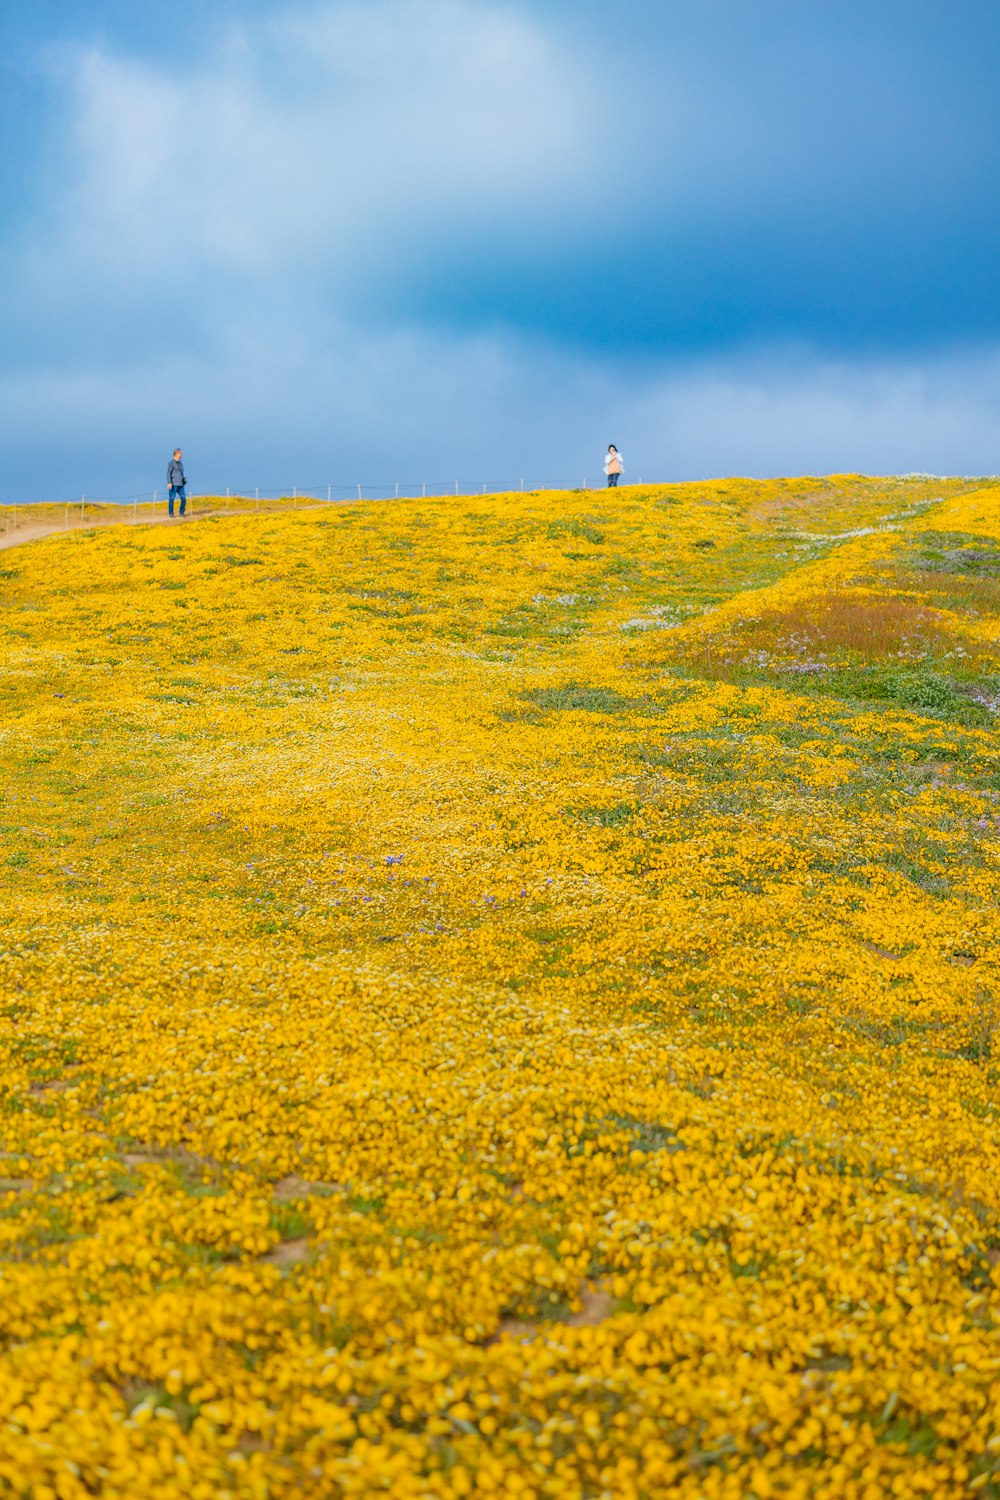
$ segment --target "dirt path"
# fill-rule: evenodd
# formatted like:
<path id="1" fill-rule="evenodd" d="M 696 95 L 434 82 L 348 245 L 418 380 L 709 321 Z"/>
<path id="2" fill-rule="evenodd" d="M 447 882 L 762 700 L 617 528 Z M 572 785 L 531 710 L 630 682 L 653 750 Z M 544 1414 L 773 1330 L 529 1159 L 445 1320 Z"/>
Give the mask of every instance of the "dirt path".
<path id="1" fill-rule="evenodd" d="M 34 525 L 25 527 L 19 527 L 8 532 L 0 533 L 0 550 L 15 546 L 21 543 L 38 539 L 61 528 L 54 526 L 44 526 Z"/>

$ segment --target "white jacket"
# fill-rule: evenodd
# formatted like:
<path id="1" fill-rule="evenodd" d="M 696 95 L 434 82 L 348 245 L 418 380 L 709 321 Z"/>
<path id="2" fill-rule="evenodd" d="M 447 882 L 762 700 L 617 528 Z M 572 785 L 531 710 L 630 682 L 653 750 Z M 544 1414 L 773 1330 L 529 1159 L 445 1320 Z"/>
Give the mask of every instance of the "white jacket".
<path id="1" fill-rule="evenodd" d="M 624 472 L 624 463 L 622 455 L 620 452 L 613 454 L 609 451 L 605 459 L 604 466 L 604 472 L 607 476 L 611 471 L 611 465 L 614 458 L 617 458 L 620 472 Z"/>

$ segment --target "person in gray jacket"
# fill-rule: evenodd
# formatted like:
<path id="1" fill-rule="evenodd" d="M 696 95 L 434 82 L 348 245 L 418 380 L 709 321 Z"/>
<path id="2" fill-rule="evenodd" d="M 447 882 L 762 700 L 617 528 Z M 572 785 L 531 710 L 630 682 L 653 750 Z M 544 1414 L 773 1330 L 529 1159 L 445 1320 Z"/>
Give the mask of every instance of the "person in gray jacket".
<path id="1" fill-rule="evenodd" d="M 168 512 L 170 517 L 174 517 L 174 504 L 175 498 L 179 497 L 180 503 L 179 513 L 182 518 L 185 514 L 186 506 L 186 479 L 182 462 L 182 451 L 178 448 L 174 452 L 167 471 L 168 495 Z"/>

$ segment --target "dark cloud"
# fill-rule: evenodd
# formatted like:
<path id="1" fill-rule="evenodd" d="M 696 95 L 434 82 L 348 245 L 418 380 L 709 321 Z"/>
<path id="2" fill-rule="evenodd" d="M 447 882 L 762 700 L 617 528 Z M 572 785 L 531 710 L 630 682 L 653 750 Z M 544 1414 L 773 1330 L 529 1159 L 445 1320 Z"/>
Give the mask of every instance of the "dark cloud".
<path id="1" fill-rule="evenodd" d="M 1000 12 L 994 4 L 769 0 L 643 0 L 615 9 L 583 0 L 512 4 L 497 0 L 326 0 L 293 9 L 269 3 L 172 4 L 39 0 L 0 17 L 7 89 L 0 119 L 11 131 L 0 225 L 4 491 L 152 488 L 159 447 L 196 437 L 206 482 L 290 482 L 298 471 L 425 467 L 445 443 L 457 465 L 492 483 L 530 466 L 538 479 L 570 480 L 612 426 L 652 473 L 837 468 L 995 468 L 992 408 L 1000 317 L 993 268 L 1000 216 L 994 191 L 1000 146 L 993 75 L 1000 52 Z"/>

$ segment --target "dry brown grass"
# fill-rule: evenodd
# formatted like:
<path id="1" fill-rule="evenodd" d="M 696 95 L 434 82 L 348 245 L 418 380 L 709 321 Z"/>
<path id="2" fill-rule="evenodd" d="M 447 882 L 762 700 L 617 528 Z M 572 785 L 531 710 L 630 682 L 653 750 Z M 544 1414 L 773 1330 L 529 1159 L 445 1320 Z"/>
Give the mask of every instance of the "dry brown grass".
<path id="1" fill-rule="evenodd" d="M 829 590 L 749 621 L 741 633 L 748 644 L 756 648 L 785 651 L 793 644 L 813 653 L 848 653 L 862 660 L 882 659 L 905 652 L 943 650 L 960 643 L 944 618 L 933 607 L 892 594 L 878 595 L 862 590 Z"/>

